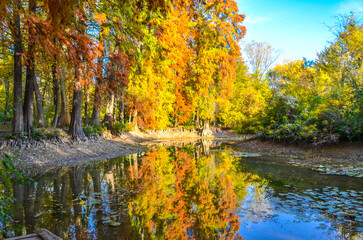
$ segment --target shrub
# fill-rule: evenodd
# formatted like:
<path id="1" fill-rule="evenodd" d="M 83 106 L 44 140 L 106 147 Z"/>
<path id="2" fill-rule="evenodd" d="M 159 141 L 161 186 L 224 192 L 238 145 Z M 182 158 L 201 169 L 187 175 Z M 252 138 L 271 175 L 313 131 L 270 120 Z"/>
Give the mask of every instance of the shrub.
<path id="1" fill-rule="evenodd" d="M 31 135 L 32 138 L 36 140 L 45 139 L 49 138 L 48 137 L 48 135 L 45 131 L 39 130 L 34 130 Z"/>
<path id="2" fill-rule="evenodd" d="M 67 133 L 65 133 L 62 129 L 56 128 L 43 128 L 41 129 L 37 129 L 32 132 L 31 137 L 36 140 L 47 139 L 55 138 L 60 137 L 58 138 L 63 138 L 67 137 Z"/>
<path id="3" fill-rule="evenodd" d="M 127 132 L 131 130 L 130 129 L 128 125 L 129 124 L 115 123 L 110 129 L 112 134 L 119 134 L 123 132 Z"/>
<path id="4" fill-rule="evenodd" d="M 97 136 L 101 134 L 105 131 L 104 127 L 100 124 L 98 125 L 87 125 L 83 127 L 83 130 L 86 136 L 88 137 L 93 136 Z"/>
<path id="5" fill-rule="evenodd" d="M 189 131 L 195 128 L 195 126 L 192 120 L 189 120 L 189 121 L 183 124 L 182 126 L 184 129 Z"/>

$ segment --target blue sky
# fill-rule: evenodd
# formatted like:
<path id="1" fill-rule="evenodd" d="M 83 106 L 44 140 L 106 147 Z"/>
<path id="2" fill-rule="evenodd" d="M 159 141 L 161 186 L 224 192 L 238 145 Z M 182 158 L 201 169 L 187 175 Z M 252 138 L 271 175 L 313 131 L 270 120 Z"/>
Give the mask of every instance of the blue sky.
<path id="1" fill-rule="evenodd" d="M 348 14 L 353 10 L 359 19 L 363 17 L 363 0 L 349 0 L 345 1 L 329 0 L 318 1 L 310 0 L 282 0 L 278 1 L 270 0 L 236 0 L 240 13 L 245 14 L 246 18 L 244 24 L 247 29 L 247 33 L 242 42 L 248 42 L 253 40 L 266 42 L 276 49 L 284 51 L 277 62 L 282 63 L 285 59 L 292 60 L 301 59 L 305 57 L 309 60 L 314 60 L 316 57 L 316 53 L 322 51 L 329 41 L 333 40 L 333 35 L 328 27 L 333 27 L 335 23 L 335 16 L 344 14 Z"/>

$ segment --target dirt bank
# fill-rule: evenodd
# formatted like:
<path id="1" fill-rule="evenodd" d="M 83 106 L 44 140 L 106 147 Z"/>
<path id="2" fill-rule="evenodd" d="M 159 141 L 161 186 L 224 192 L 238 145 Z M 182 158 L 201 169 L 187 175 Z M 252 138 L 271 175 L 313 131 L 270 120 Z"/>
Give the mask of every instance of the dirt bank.
<path id="1" fill-rule="evenodd" d="M 6 147 L 2 149 L 2 153 L 6 153 L 16 157 L 21 161 L 23 166 L 28 167 L 41 167 L 39 168 L 54 167 L 67 166 L 83 164 L 92 161 L 100 160 L 143 151 L 145 149 L 129 140 L 125 140 L 120 138 L 108 139 L 99 138 L 101 139 L 75 142 L 65 140 L 63 143 L 58 143 L 46 141 L 41 146 L 33 147 L 32 146 L 22 149 L 11 147 Z"/>

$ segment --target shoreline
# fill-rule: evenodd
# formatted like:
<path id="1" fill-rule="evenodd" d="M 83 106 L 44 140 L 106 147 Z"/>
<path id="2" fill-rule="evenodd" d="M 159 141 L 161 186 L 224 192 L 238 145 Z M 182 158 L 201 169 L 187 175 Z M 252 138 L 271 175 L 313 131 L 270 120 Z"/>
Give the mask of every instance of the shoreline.
<path id="1" fill-rule="evenodd" d="M 38 168 L 42 169 L 51 168 L 66 167 L 78 165 L 88 164 L 93 162 L 146 151 L 149 147 L 157 145 L 167 145 L 171 143 L 177 146 L 182 146 L 190 143 L 194 143 L 202 139 L 206 139 L 225 144 L 238 152 L 244 152 L 257 153 L 283 159 L 285 163 L 297 166 L 307 167 L 317 171 L 334 174 L 347 175 L 363 177 L 363 141 L 351 142 L 341 142 L 317 147 L 311 146 L 302 146 L 290 143 L 285 144 L 280 142 L 267 141 L 251 135 L 246 135 L 214 129 L 212 137 L 206 138 L 200 137 L 196 131 L 190 131 L 179 129 L 169 129 L 162 131 L 138 132 L 130 132 L 124 133 L 118 136 L 108 135 L 90 138 L 84 141 L 72 141 L 68 138 L 64 138 L 60 141 L 53 141 L 47 140 L 40 142 L 40 146 L 28 145 L 24 148 L 7 146 L 4 140 L 0 140 L 0 148 L 1 154 L 8 154 L 19 159 L 22 163 L 17 165 L 26 168 Z"/>
<path id="2" fill-rule="evenodd" d="M 196 131 L 178 130 L 169 130 L 164 131 L 136 132 L 127 132 L 117 136 L 106 134 L 103 136 L 89 138 L 83 141 L 72 141 L 69 137 L 60 139 L 36 141 L 32 140 L 0 140 L 0 157 L 5 154 L 15 157 L 21 162 L 14 164 L 25 168 L 50 168 L 65 167 L 85 164 L 106 159 L 115 158 L 121 156 L 147 151 L 149 142 L 159 142 L 157 141 L 168 142 L 178 141 L 185 142 L 197 142 L 201 138 Z M 241 137 L 240 134 L 229 132 L 215 131 L 210 139 Z"/>

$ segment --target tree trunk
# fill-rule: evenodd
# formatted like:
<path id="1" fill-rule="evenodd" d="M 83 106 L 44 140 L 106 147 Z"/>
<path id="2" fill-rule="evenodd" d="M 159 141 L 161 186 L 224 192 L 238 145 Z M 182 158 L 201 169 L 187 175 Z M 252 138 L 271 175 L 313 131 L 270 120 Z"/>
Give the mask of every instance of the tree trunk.
<path id="1" fill-rule="evenodd" d="M 42 101 L 42 97 L 40 91 L 39 86 L 36 79 L 34 79 L 34 88 L 35 94 L 36 104 L 38 119 L 38 127 L 45 127 L 45 121 L 43 108 Z"/>
<path id="2" fill-rule="evenodd" d="M 121 99 L 120 104 L 121 102 L 120 111 L 120 121 L 123 125 L 125 122 L 125 88 L 122 88 L 121 95 Z"/>
<path id="3" fill-rule="evenodd" d="M 137 116 L 137 111 L 135 108 L 134 115 L 134 120 L 135 124 L 134 122 L 135 126 L 134 125 L 136 131 L 137 130 L 138 130 Z"/>
<path id="4" fill-rule="evenodd" d="M 202 137 L 212 136 L 210 135 L 212 135 L 212 131 L 210 129 L 209 119 L 205 119 L 207 120 L 204 120 L 202 133 Z"/>
<path id="5" fill-rule="evenodd" d="M 79 67 L 80 66 L 76 66 L 75 73 L 75 82 L 73 100 L 73 105 L 72 109 L 71 120 L 69 129 L 69 133 L 72 137 L 73 139 L 84 138 L 85 136 L 82 125 L 82 94 L 81 75 L 81 71 Z"/>
<path id="6" fill-rule="evenodd" d="M 113 123 L 117 122 L 117 106 L 118 98 L 116 94 L 114 96 L 113 112 L 112 110 L 113 114 L 112 116 L 113 120 Z"/>
<path id="7" fill-rule="evenodd" d="M 132 118 L 132 112 L 130 109 L 129 116 L 129 126 L 131 126 Z"/>
<path id="8" fill-rule="evenodd" d="M 114 95 L 112 92 L 109 97 L 109 99 L 107 103 L 106 112 L 104 118 L 104 123 L 109 127 L 111 127 L 113 124 L 113 118 L 114 102 Z"/>
<path id="9" fill-rule="evenodd" d="M 16 7 L 14 7 L 14 22 L 15 24 L 13 32 L 14 32 L 14 92 L 13 90 L 14 95 L 13 106 L 15 110 L 14 110 L 12 126 L 12 130 L 14 134 L 18 134 L 24 131 L 23 118 L 22 94 L 22 57 L 21 55 L 23 50 L 22 43 L 22 38 L 20 22 L 20 16 L 18 11 L 21 7 L 21 0 L 16 0 Z"/>
<path id="10" fill-rule="evenodd" d="M 23 115 L 24 123 L 24 127 L 26 132 L 27 132 L 29 139 L 31 136 L 31 134 L 33 130 L 33 116 L 34 96 L 34 77 L 35 79 L 34 62 L 33 64 L 34 59 L 33 57 L 29 57 L 27 61 L 28 67 L 27 65 L 26 78 L 25 94 L 24 99 L 24 108 L 23 106 L 24 112 L 24 117 Z M 29 49 L 31 48 L 29 45 Z"/>
<path id="11" fill-rule="evenodd" d="M 195 125 L 196 123 L 196 128 L 200 128 L 200 121 L 199 116 L 199 112 L 197 109 L 196 114 L 196 120 Z"/>
<path id="12" fill-rule="evenodd" d="M 85 116 L 85 123 L 88 124 L 89 122 L 89 84 L 87 84 L 84 86 L 85 96 L 85 112 L 84 110 L 85 114 L 84 114 Z"/>
<path id="13" fill-rule="evenodd" d="M 4 78 L 6 95 L 5 96 L 5 101 L 4 118 L 4 125 L 6 124 L 6 120 L 9 109 L 9 105 L 10 91 L 9 81 L 6 77 Z"/>
<path id="14" fill-rule="evenodd" d="M 94 101 L 92 114 L 90 122 L 93 125 L 99 125 L 101 121 L 100 120 L 101 101 L 100 88 L 101 88 L 100 86 L 102 83 L 102 79 L 99 77 L 97 77 L 96 80 L 95 90 L 94 97 Z"/>
<path id="15" fill-rule="evenodd" d="M 57 127 L 59 119 L 60 100 L 59 81 L 59 79 L 57 75 L 56 66 L 57 62 L 56 59 L 52 65 L 52 69 L 53 87 L 53 95 L 55 108 L 55 112 L 52 125 L 53 125 L 54 128 Z"/>
<path id="16" fill-rule="evenodd" d="M 101 122 L 100 117 L 100 113 L 102 101 L 101 96 L 101 89 L 103 77 L 102 73 L 103 67 L 103 51 L 102 54 L 98 59 L 97 65 L 98 69 L 97 71 L 98 73 L 96 77 L 95 91 L 94 96 L 94 100 L 92 114 L 90 122 L 93 125 L 99 125 Z M 102 41 L 100 36 L 99 41 Z"/>
<path id="17" fill-rule="evenodd" d="M 68 101 L 65 89 L 65 83 L 64 83 L 62 75 L 61 75 L 59 79 L 60 83 L 61 97 L 61 111 L 60 116 L 58 122 L 58 127 L 61 126 L 70 124 L 70 117 L 68 107 Z"/>
<path id="18" fill-rule="evenodd" d="M 26 81 L 24 101 L 24 128 L 28 135 L 29 139 L 33 130 L 33 117 L 34 95 L 34 90 L 35 68 L 35 44 L 34 40 L 36 35 L 35 28 L 29 25 L 28 36 L 28 53 L 27 60 L 26 77 Z M 35 15 L 36 8 L 36 4 L 34 0 L 29 0 L 29 12 L 33 15 Z"/>

